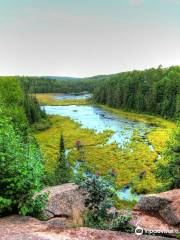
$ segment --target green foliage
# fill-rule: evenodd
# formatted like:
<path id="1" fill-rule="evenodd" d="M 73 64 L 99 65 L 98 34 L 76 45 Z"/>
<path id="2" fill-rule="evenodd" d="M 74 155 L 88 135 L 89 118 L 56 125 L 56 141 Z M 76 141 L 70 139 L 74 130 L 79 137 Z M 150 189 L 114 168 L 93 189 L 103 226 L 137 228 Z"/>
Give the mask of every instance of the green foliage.
<path id="1" fill-rule="evenodd" d="M 65 147 L 63 135 L 61 134 L 60 142 L 60 146 L 58 160 L 56 168 L 55 173 L 56 184 L 61 184 L 69 182 L 71 177 L 70 171 L 70 167 L 67 160 L 65 152 Z"/>
<path id="2" fill-rule="evenodd" d="M 85 225 L 89 227 L 104 229 L 108 229 L 129 232 L 133 232 L 134 228 L 129 225 L 129 221 L 131 220 L 131 216 L 127 216 L 125 215 L 119 216 L 117 212 L 112 213 L 107 210 L 114 206 L 116 201 L 114 200 L 117 196 L 115 192 L 114 176 L 110 176 L 102 177 L 98 174 L 94 175 L 92 174 L 88 174 L 81 183 L 80 187 L 85 190 L 86 197 L 85 200 L 85 205 L 88 209 L 84 216 Z"/>
<path id="3" fill-rule="evenodd" d="M 23 100 L 24 98 L 22 89 L 21 88 L 18 79 L 16 78 L 10 77 L 12 78 L 6 77 L 0 77 L 0 106 L 2 111 L 3 109 L 3 116 L 6 116 L 10 118 L 14 127 L 17 131 L 21 132 L 21 135 L 25 136 L 27 135 L 29 130 L 27 126 L 28 126 L 27 120 L 25 114 L 24 115 Z"/>
<path id="4" fill-rule="evenodd" d="M 43 214 L 43 210 L 48 199 L 48 194 L 42 194 L 40 195 L 36 195 L 34 198 L 34 195 L 31 199 L 27 199 L 27 201 L 23 202 L 20 205 L 20 213 L 23 215 L 31 214 L 31 216 L 38 217 L 38 218 L 43 220 L 44 218 Z"/>
<path id="5" fill-rule="evenodd" d="M 9 211 L 11 207 L 12 201 L 10 199 L 6 199 L 2 197 L 0 197 L 0 216 L 2 214 L 4 210 Z"/>
<path id="6" fill-rule="evenodd" d="M 82 189 L 83 189 L 88 193 L 85 200 L 85 205 L 88 209 L 88 211 L 85 218 L 85 223 L 87 226 L 104 228 L 106 225 L 106 221 L 110 220 L 109 219 L 109 216 L 107 212 L 107 209 L 112 207 L 113 205 L 113 201 L 112 199 L 115 193 L 114 191 L 114 187 L 112 183 L 106 180 L 98 175 L 99 174 L 95 175 L 90 174 L 90 175 L 86 177 L 84 181 L 80 185 Z"/>
<path id="7" fill-rule="evenodd" d="M 132 233 L 134 233 L 135 228 L 129 224 L 129 221 L 133 218 L 129 215 L 122 215 L 120 216 L 119 216 L 112 220 L 112 221 L 110 225 L 110 229 L 114 230 L 127 232 Z"/>
<path id="8" fill-rule="evenodd" d="M 178 126 L 169 142 L 168 141 L 167 147 L 164 153 L 164 157 L 167 161 L 164 163 L 159 164 L 159 166 L 157 172 L 157 176 L 164 181 L 164 183 L 165 189 L 180 188 L 180 124 L 178 124 Z"/>
<path id="9" fill-rule="evenodd" d="M 0 180 L 0 196 L 5 199 L 9 200 L 8 204 L 10 208 L 11 205 L 11 210 L 17 211 L 22 214 L 30 214 L 33 212 L 33 208 L 30 208 L 27 206 L 32 205 L 32 198 L 35 192 L 41 189 L 41 179 L 43 172 L 42 157 L 33 138 L 28 139 L 29 142 L 25 144 L 22 137 L 15 131 L 11 122 L 11 121 L 5 118 L 1 117 L 0 122 Z M 4 208 L 2 205 L 1 211 L 6 210 L 7 206 L 7 202 L 5 202 Z"/>
<path id="10" fill-rule="evenodd" d="M 138 71 L 126 72 L 113 75 L 109 75 L 109 79 L 102 80 L 99 85 L 95 88 L 94 97 L 95 102 L 108 105 L 112 107 L 125 109 L 126 110 L 132 110 L 138 112 L 146 112 L 160 115 L 166 118 L 180 118 L 180 67 L 172 67 L 165 69 L 160 67 L 156 69 L 151 69 L 143 71 Z"/>
<path id="11" fill-rule="evenodd" d="M 40 106 L 36 98 L 35 97 L 35 96 L 30 95 L 27 93 L 25 93 L 24 98 L 24 107 L 27 118 L 30 124 L 32 124 L 36 122 L 38 122 L 42 119 L 44 118 L 45 119 L 47 118 L 46 114 L 44 110 L 41 110 Z"/>
<path id="12" fill-rule="evenodd" d="M 120 209 L 118 210 L 123 209 L 132 210 L 137 203 L 137 201 L 135 200 L 123 200 L 118 198 L 118 196 L 117 196 L 113 198 L 114 202 L 115 202 L 114 205 L 116 208 L 116 209 Z"/>
<path id="13" fill-rule="evenodd" d="M 29 214 L 36 214 L 42 210 L 44 202 L 44 196 L 38 197 L 34 197 L 34 194 L 41 189 L 43 176 L 44 173 L 43 160 L 37 144 L 33 136 L 25 114 L 24 103 L 24 93 L 20 85 L 18 78 L 1 77 L 0 80 L 0 214 L 5 215 L 8 213 L 19 213 L 24 215 Z"/>
<path id="14" fill-rule="evenodd" d="M 65 147 L 63 134 L 61 134 L 60 143 L 60 153 L 63 153 L 61 152 L 65 153 Z"/>
<path id="15" fill-rule="evenodd" d="M 47 129 L 51 126 L 51 123 L 48 118 L 46 119 L 40 119 L 40 121 L 36 122 L 32 125 L 32 129 L 37 132 L 39 131 L 43 131 Z"/>
<path id="16" fill-rule="evenodd" d="M 97 80 L 99 80 L 99 78 L 94 78 L 72 79 L 68 79 L 68 80 L 64 78 L 58 79 L 53 79 L 46 77 L 21 77 L 21 82 L 23 86 L 28 92 L 33 93 L 78 93 L 89 90 L 88 91 L 92 92 L 96 85 Z"/>
<path id="17" fill-rule="evenodd" d="M 53 79 L 49 78 L 27 77 L 20 78 L 23 86 L 29 93 L 57 93 L 59 92 L 68 93 L 72 92 L 77 93 L 84 91 L 94 92 L 94 102 L 102 104 L 106 104 L 112 107 L 139 112 L 145 112 L 160 115 L 166 118 L 180 118 L 180 66 L 175 66 L 168 68 L 162 68 L 161 66 L 156 69 L 152 68 L 147 70 L 126 72 L 104 76 L 97 76 L 89 78 L 77 79 Z"/>

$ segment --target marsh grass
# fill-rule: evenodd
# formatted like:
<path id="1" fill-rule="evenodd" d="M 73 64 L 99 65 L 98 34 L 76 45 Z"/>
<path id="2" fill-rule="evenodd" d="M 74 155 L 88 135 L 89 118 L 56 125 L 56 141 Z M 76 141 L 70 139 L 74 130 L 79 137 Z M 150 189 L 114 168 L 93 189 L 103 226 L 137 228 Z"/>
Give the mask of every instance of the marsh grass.
<path id="1" fill-rule="evenodd" d="M 106 131 L 100 134 L 96 134 L 93 130 L 85 129 L 80 128 L 80 125 L 69 118 L 68 117 L 56 116 L 49 116 L 49 119 L 51 123 L 51 127 L 48 129 L 44 131 L 35 133 L 36 138 L 46 159 L 46 170 L 51 172 L 55 169 L 58 153 L 59 145 L 59 141 L 61 133 L 63 133 L 65 144 L 66 149 L 72 149 L 72 150 L 76 147 L 75 145 L 77 140 L 80 140 L 83 145 L 86 146 L 95 146 L 101 144 L 105 144 L 108 139 L 112 134 L 114 132 L 110 131 Z"/>
<path id="2" fill-rule="evenodd" d="M 57 99 L 54 97 L 58 96 L 63 95 L 62 93 L 58 93 L 54 94 L 50 93 L 51 94 L 47 93 L 38 93 L 40 94 L 36 94 L 36 97 L 41 105 L 58 106 L 62 105 L 60 106 L 77 105 L 85 105 L 90 104 L 90 100 L 86 99 Z"/>
<path id="3" fill-rule="evenodd" d="M 117 144 L 114 143 L 110 144 L 106 144 L 107 141 L 113 133 L 112 131 L 107 131 L 98 134 L 94 131 L 89 129 L 84 129 L 77 123 L 67 117 L 57 116 L 48 116 L 51 123 L 51 127 L 42 132 L 38 132 L 35 134 L 46 160 L 46 170 L 52 174 L 56 166 L 60 135 L 63 132 L 66 148 L 71 150 L 68 155 L 68 161 L 73 165 L 78 160 L 82 160 L 82 152 L 78 151 L 75 145 L 76 141 L 80 140 L 83 146 L 83 160 L 87 162 L 92 172 L 98 172 L 103 175 L 108 175 L 110 170 L 114 169 L 117 175 L 116 180 L 118 188 L 122 188 L 124 185 L 131 184 L 132 190 L 141 193 L 148 193 L 155 192 L 160 187 L 161 183 L 156 178 L 154 173 L 157 167 L 157 162 L 158 154 L 163 151 L 166 143 L 176 125 L 172 122 L 161 118 L 152 116 L 126 112 L 102 106 L 101 107 L 105 110 L 109 111 L 119 116 L 135 121 L 139 121 L 155 126 L 147 132 L 146 137 L 149 143 L 153 145 L 154 151 L 150 149 L 145 139 L 141 137 L 138 131 L 134 131 L 131 143 L 127 144 L 125 148 L 119 148 Z M 163 158 L 158 161 L 165 161 Z"/>
<path id="4" fill-rule="evenodd" d="M 100 107 L 104 110 L 107 111 L 111 112 L 114 114 L 128 119 L 134 121 L 142 122 L 150 125 L 153 128 L 147 134 L 147 139 L 152 146 L 154 147 L 156 152 L 161 153 L 164 148 L 166 143 L 171 135 L 173 131 L 176 127 L 176 123 L 172 121 L 164 119 L 160 117 L 146 114 L 141 114 L 133 112 L 129 112 L 122 110 L 116 109 L 103 105 L 97 105 Z"/>

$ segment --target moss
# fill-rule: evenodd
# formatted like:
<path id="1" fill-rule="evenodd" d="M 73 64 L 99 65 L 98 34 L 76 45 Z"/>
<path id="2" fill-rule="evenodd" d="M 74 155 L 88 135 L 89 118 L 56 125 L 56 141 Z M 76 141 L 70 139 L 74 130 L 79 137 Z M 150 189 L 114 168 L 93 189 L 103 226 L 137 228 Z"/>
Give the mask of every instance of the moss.
<path id="1" fill-rule="evenodd" d="M 85 105 L 89 104 L 89 100 L 87 99 L 57 99 L 54 97 L 62 95 L 62 94 L 43 93 L 42 93 L 40 94 L 36 94 L 36 97 L 41 105 L 57 106 L 62 105 L 62 106 L 71 105 Z"/>

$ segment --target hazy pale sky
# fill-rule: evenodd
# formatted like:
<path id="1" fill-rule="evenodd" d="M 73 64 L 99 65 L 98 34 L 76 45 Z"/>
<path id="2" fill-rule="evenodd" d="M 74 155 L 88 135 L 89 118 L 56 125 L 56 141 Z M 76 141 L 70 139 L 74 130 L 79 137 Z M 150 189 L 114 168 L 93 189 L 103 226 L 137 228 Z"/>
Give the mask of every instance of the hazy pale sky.
<path id="1" fill-rule="evenodd" d="M 106 74 L 136 69 L 142 69 L 152 67 L 156 67 L 161 64 L 164 66 L 175 65 L 180 65 L 180 0 L 0 0 L 0 75 L 48 75 L 71 76 L 81 77 L 102 74 Z"/>

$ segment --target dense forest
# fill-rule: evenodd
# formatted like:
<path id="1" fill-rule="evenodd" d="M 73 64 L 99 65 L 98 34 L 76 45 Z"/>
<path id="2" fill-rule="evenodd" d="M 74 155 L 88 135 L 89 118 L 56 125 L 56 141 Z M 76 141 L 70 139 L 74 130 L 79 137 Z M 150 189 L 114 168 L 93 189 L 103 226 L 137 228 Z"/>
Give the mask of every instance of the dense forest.
<path id="1" fill-rule="evenodd" d="M 97 79 L 95 78 L 90 78 L 74 79 L 70 78 L 66 79 L 58 78 L 57 76 L 57 79 L 52 79 L 52 77 L 20 77 L 21 82 L 24 87 L 28 92 L 37 93 L 79 93 L 85 91 L 93 92 L 94 89 L 96 85 Z"/>
<path id="2" fill-rule="evenodd" d="M 100 82 L 94 92 L 94 98 L 96 102 L 102 104 L 106 104 L 112 107 L 125 109 L 126 110 L 131 110 L 139 112 L 145 112 L 154 114 L 158 114 L 166 118 L 175 118 L 180 119 L 180 67 L 176 67 L 164 68 L 151 69 L 143 71 L 138 71 L 126 72 L 111 76 L 104 81 Z"/>

